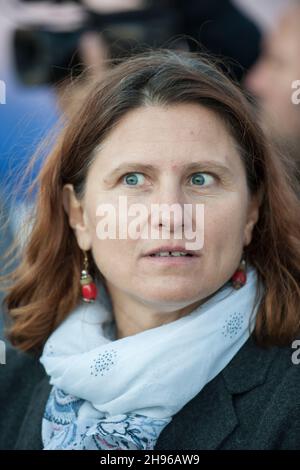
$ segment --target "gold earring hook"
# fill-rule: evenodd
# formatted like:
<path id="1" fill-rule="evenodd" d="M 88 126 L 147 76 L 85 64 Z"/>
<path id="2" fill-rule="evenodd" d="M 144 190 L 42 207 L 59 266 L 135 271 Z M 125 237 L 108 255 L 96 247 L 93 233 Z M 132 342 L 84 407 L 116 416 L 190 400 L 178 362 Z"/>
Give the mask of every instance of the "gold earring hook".
<path id="1" fill-rule="evenodd" d="M 84 255 L 83 266 L 85 271 L 88 271 L 88 256 L 86 251 L 84 251 Z"/>

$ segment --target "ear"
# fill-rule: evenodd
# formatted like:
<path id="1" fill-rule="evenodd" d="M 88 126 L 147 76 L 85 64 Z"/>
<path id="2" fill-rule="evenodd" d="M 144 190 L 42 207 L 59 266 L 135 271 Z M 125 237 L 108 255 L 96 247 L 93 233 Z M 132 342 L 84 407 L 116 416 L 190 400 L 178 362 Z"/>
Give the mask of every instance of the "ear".
<path id="1" fill-rule="evenodd" d="M 73 228 L 79 247 L 83 250 L 88 251 L 91 247 L 91 240 L 90 233 L 87 221 L 85 215 L 83 204 L 77 197 L 75 193 L 73 185 L 69 184 L 65 184 L 63 188 L 63 203 L 64 209 L 68 216 L 70 226 Z"/>
<path id="2" fill-rule="evenodd" d="M 259 208 L 261 204 L 262 198 L 261 192 L 257 192 L 255 195 L 251 196 L 251 198 L 248 207 L 247 217 L 246 224 L 244 230 L 244 246 L 245 246 L 249 245 L 252 239 L 253 230 L 259 218 Z"/>

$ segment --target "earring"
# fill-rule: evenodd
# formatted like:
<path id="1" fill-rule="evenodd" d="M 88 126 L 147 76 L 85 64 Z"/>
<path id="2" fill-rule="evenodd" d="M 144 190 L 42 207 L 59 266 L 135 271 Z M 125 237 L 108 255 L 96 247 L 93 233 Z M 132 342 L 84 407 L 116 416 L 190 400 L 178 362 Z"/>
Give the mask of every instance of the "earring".
<path id="1" fill-rule="evenodd" d="M 82 300 L 88 303 L 90 303 L 94 302 L 97 296 L 97 288 L 95 284 L 91 275 L 89 274 L 88 269 L 88 257 L 86 252 L 84 250 L 84 254 L 83 269 L 81 272 L 80 285 L 81 283 L 81 294 Z"/>
<path id="2" fill-rule="evenodd" d="M 246 269 L 246 263 L 245 259 L 242 259 L 237 270 L 236 270 L 231 279 L 232 284 L 233 288 L 237 290 L 244 286 L 245 285 L 247 280 Z"/>

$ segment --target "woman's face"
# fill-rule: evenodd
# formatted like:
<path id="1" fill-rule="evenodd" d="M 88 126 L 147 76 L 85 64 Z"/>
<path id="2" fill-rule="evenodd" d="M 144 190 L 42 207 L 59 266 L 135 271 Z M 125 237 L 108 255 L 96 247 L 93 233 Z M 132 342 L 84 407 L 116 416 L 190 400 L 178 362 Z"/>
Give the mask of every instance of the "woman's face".
<path id="1" fill-rule="evenodd" d="M 121 295 L 166 312 L 176 308 L 183 308 L 195 302 L 203 300 L 221 287 L 232 275 L 238 266 L 245 246 L 250 243 L 252 230 L 258 216 L 258 203 L 251 198 L 247 187 L 245 170 L 233 139 L 220 119 L 213 112 L 197 104 L 181 104 L 168 107 L 150 106 L 131 111 L 125 116 L 98 150 L 88 172 L 84 197 L 79 202 L 75 196 L 71 185 L 66 185 L 65 192 L 68 197 L 68 208 L 70 224 L 75 230 L 79 246 L 85 250 L 91 249 L 97 266 L 105 278 L 110 292 L 114 295 Z M 159 239 L 128 235 L 122 239 L 118 236 L 120 224 L 124 227 L 125 213 L 123 209 L 122 220 L 118 216 L 120 196 L 126 201 L 128 209 L 134 204 L 139 204 L 148 210 L 141 218 L 139 228 L 153 229 L 153 233 L 160 234 Z M 184 237 L 184 224 L 192 221 L 193 230 L 204 231 L 203 246 L 198 248 L 191 257 L 160 257 L 144 256 L 148 251 L 168 245 L 184 247 L 189 240 Z M 192 217 L 185 220 L 172 214 L 168 239 L 162 239 L 162 227 L 168 228 L 162 218 L 155 219 L 151 214 L 152 204 L 166 204 L 168 209 L 173 203 L 182 208 L 187 204 L 192 210 Z M 105 203 L 117 211 L 117 238 L 99 239 L 99 223 L 105 219 L 111 223 L 115 221 L 112 214 L 108 219 L 108 212 L 99 213 Z M 197 218 L 196 205 L 204 209 L 204 221 Z M 182 229 L 181 238 L 175 238 L 175 232 Z M 137 217 L 129 216 L 127 221 L 128 225 Z"/>

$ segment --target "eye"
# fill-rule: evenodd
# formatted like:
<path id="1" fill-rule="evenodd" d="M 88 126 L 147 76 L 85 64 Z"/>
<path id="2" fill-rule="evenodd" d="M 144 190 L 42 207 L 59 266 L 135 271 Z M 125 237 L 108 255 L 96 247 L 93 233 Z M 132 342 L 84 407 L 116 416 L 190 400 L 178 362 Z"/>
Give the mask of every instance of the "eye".
<path id="1" fill-rule="evenodd" d="M 144 183 L 145 179 L 144 175 L 142 173 L 138 173 L 137 172 L 133 173 L 129 173 L 123 176 L 123 184 L 130 186 L 136 186 Z"/>
<path id="2" fill-rule="evenodd" d="M 195 174 L 191 176 L 191 178 L 192 184 L 203 187 L 204 186 L 208 186 L 214 183 L 215 179 L 213 176 L 207 173 L 195 173 Z"/>

